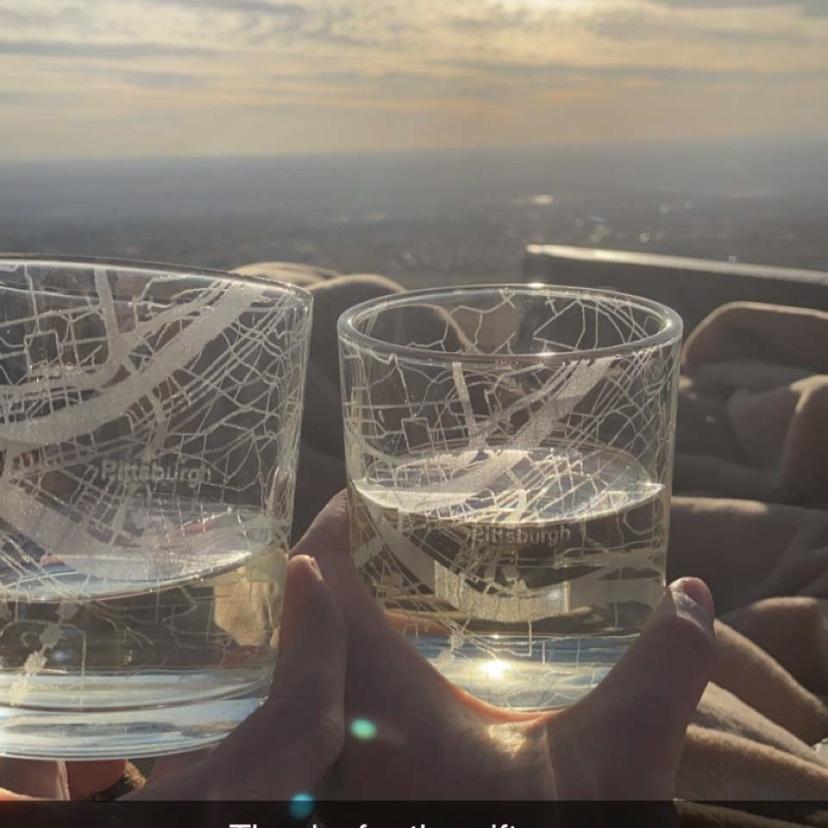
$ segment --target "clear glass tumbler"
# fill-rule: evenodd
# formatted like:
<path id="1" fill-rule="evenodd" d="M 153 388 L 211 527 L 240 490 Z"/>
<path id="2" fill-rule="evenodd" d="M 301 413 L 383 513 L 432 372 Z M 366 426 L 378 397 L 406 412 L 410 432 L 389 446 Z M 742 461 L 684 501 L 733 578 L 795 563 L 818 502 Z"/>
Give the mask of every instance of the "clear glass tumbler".
<path id="1" fill-rule="evenodd" d="M 270 683 L 285 574 L 311 313 L 311 296 L 298 288 L 225 273 L 92 260 L 0 258 L 0 755 L 51 758 L 138 757 L 193 749 L 218 740 L 259 705 Z"/>
<path id="2" fill-rule="evenodd" d="M 597 683 L 628 646 L 661 598 L 665 573 L 681 322 L 675 311 L 645 299 L 613 292 L 532 284 L 451 288 L 415 292 L 358 305 L 340 317 L 339 329 L 352 551 L 366 583 L 419 649 L 447 678 L 481 698 L 502 706 L 524 708 L 564 706 L 576 700 Z"/>

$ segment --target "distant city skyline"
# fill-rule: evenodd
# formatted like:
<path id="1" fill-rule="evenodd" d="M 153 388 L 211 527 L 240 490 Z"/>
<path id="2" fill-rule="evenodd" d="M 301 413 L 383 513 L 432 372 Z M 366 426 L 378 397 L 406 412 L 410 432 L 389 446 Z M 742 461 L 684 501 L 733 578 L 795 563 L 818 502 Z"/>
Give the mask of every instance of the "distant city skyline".
<path id="1" fill-rule="evenodd" d="M 327 153 L 553 143 L 680 142 L 763 139 L 808 140 L 828 137 L 828 0 L 345 0 L 25 0 L 0 0 L 0 159 Z"/>

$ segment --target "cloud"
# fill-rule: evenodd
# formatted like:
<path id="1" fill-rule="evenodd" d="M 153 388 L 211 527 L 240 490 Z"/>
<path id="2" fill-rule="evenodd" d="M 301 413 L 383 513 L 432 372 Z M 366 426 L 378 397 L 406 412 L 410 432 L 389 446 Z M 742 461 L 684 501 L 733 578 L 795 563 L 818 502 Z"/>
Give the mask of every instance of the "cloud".
<path id="1" fill-rule="evenodd" d="M 586 23 L 589 30 L 601 36 L 618 41 L 636 41 L 649 37 L 656 37 L 666 41 L 673 38 L 692 39 L 714 43 L 749 44 L 777 43 L 790 44 L 813 41 L 814 37 L 788 27 L 776 27 L 771 30 L 743 25 L 739 28 L 715 26 L 703 20 L 690 21 L 685 18 L 678 18 L 667 13 L 641 9 L 628 8 L 596 12 L 587 18 Z"/>
<path id="2" fill-rule="evenodd" d="M 470 11 L 464 14 L 456 14 L 448 18 L 448 25 L 453 29 L 463 34 L 486 34 L 500 31 L 523 30 L 531 16 L 525 7 L 507 8 L 499 5 L 489 9 L 484 5 L 475 12 Z"/>
<path id="3" fill-rule="evenodd" d="M 206 12 L 217 12 L 236 23 L 235 31 L 225 27 L 225 35 L 232 36 L 233 31 L 243 34 L 245 46 L 260 46 L 286 33 L 303 37 L 309 40 L 364 47 L 377 45 L 376 31 L 389 21 L 388 15 L 393 16 L 393 10 L 385 9 L 386 17 L 380 12 L 372 24 L 372 17 L 362 10 L 356 11 L 347 3 L 306 0 L 302 2 L 270 2 L 266 0 L 143 0 L 147 4 Z M 229 25 L 222 21 L 221 27 Z"/>
<path id="4" fill-rule="evenodd" d="M 490 101 L 502 96 L 502 89 L 487 78 L 476 77 L 462 73 L 447 76 L 424 72 L 385 71 L 381 72 L 337 72 L 319 71 L 287 75 L 270 74 L 269 83 L 263 90 L 266 96 L 297 98 L 304 97 L 318 102 L 324 100 L 331 106 L 350 106 L 357 102 L 368 104 L 398 106 L 405 103 L 435 104 L 441 101 Z"/>
<path id="5" fill-rule="evenodd" d="M 105 70 L 101 73 L 109 75 L 130 86 L 146 89 L 190 89 L 204 85 L 205 78 L 199 74 L 180 72 L 146 71 L 118 70 L 111 72 Z"/>
<path id="6" fill-rule="evenodd" d="M 201 57 L 215 54 L 215 50 L 199 47 L 143 42 L 107 43 L 59 40 L 0 40 L 0 55 L 44 56 L 74 58 L 94 58 L 127 59 L 150 57 Z"/>
<path id="7" fill-rule="evenodd" d="M 76 26 L 86 19 L 86 11 L 78 5 L 67 5 L 49 9 L 27 8 L 21 3 L 14 7 L 0 7 L 0 24 L 7 30 L 17 26 L 36 26 L 42 28 L 57 28 L 67 25 Z"/>
<path id="8" fill-rule="evenodd" d="M 82 150 L 90 116 L 107 120 L 99 139 L 117 153 L 143 135 L 150 148 L 168 141 L 199 152 L 204 145 L 250 149 L 263 129 L 275 151 L 302 146 L 303 134 L 315 129 L 320 145 L 378 147 L 438 140 L 489 142 L 497 135 L 539 135 L 601 141 L 629 129 L 680 135 L 713 132 L 725 123 L 741 130 L 745 111 L 756 112 L 752 129 L 788 129 L 787 124 L 828 124 L 820 96 L 828 86 L 828 57 L 823 44 L 827 19 L 806 16 L 828 11 L 828 0 L 399 0 L 5 0 L 0 0 L 0 95 L 25 126 L 10 135 L 21 153 L 64 152 L 61 137 L 75 134 Z M 164 124 L 164 141 L 134 128 L 157 116 Z M 48 134 L 41 127 L 45 118 L 55 124 Z"/>
<path id="9" fill-rule="evenodd" d="M 755 81 L 767 77 L 790 79 L 809 77 L 828 77 L 828 67 L 815 70 L 790 70 L 786 72 L 777 70 L 767 74 L 748 68 L 679 67 L 673 66 L 622 64 L 579 64 L 559 62 L 537 63 L 526 63 L 499 61 L 464 60 L 451 61 L 451 67 L 482 72 L 493 78 L 508 78 L 523 82 L 534 82 L 573 81 L 587 77 L 595 78 L 652 80 L 661 83 L 683 83 L 697 81 L 711 82 L 739 80 Z"/>
<path id="10" fill-rule="evenodd" d="M 119 77 L 127 84 L 143 88 L 158 89 L 187 89 L 202 85 L 204 79 L 198 75 L 175 72 L 140 72 L 128 71 L 119 73 Z"/>
<path id="11" fill-rule="evenodd" d="M 654 3 L 665 6 L 695 10 L 704 9 L 728 9 L 743 8 L 747 9 L 759 7 L 778 7 L 789 6 L 800 10 L 808 14 L 817 16 L 828 15 L 828 2 L 824 0 L 650 0 Z"/>
<path id="12" fill-rule="evenodd" d="M 304 17 L 308 12 L 307 8 L 299 3 L 289 2 L 270 3 L 265 0 L 150 0 L 167 5 L 175 5 L 191 7 L 210 8 L 230 12 L 238 12 L 277 16 Z"/>

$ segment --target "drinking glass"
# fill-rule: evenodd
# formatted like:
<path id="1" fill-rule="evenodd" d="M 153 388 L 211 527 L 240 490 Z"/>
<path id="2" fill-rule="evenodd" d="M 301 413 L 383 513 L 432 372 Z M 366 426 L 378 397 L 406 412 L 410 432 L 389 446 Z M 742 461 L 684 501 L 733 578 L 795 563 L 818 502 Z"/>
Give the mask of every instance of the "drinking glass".
<path id="1" fill-rule="evenodd" d="M 260 704 L 269 687 L 284 583 L 311 312 L 311 295 L 294 287 L 227 273 L 98 260 L 34 259 L 0 257 L 0 755 L 32 758 L 99 758 L 146 756 L 194 749 L 218 740 Z"/>
<path id="2" fill-rule="evenodd" d="M 448 288 L 414 292 L 357 305 L 339 319 L 339 333 L 352 552 L 363 579 L 413 643 L 447 678 L 479 697 L 504 707 L 525 708 L 565 706 L 575 701 L 597 683 L 631 643 L 663 593 L 673 454 L 678 361 L 682 324 L 675 311 L 646 299 L 608 291 L 531 284 Z"/>

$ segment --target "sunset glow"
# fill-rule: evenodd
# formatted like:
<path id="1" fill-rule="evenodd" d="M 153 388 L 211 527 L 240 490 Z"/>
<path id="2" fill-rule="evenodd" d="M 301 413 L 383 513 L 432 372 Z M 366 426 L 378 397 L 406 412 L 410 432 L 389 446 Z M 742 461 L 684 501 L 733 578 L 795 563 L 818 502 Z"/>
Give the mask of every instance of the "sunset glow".
<path id="1" fill-rule="evenodd" d="M 828 4 L 820 0 L 493 0 L 369 0 L 359 3 L 331 0 L 107 0 L 83 4 L 72 0 L 0 0 L 0 157 L 182 155 L 352 151 L 434 147 L 629 141 L 687 141 L 768 136 L 824 136 L 828 123 Z"/>

